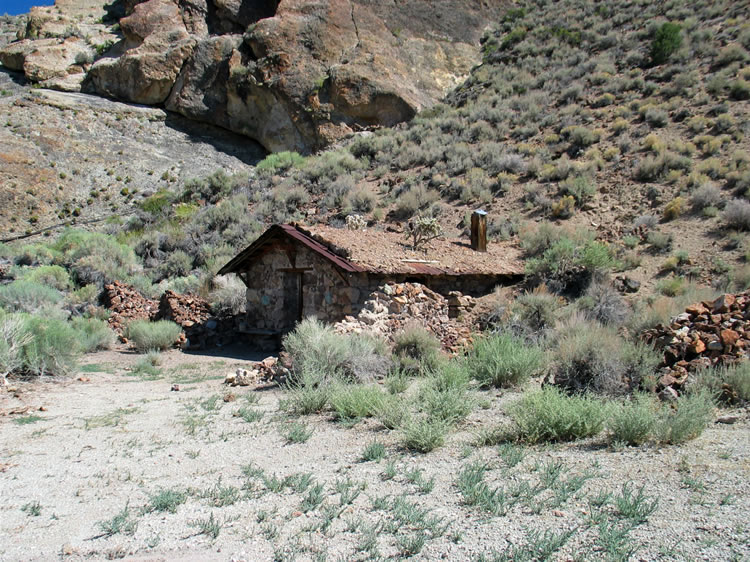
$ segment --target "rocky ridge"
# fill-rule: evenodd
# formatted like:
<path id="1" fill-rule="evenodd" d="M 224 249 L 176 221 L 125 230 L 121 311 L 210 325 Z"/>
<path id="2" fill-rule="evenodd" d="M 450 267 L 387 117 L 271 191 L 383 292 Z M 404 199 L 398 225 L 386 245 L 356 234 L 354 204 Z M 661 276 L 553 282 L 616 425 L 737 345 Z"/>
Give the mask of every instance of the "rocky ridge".
<path id="1" fill-rule="evenodd" d="M 310 152 L 362 128 L 393 125 L 409 119 L 457 86 L 479 60 L 479 39 L 485 24 L 500 13 L 501 5 L 454 0 L 371 3 L 363 0 L 334 0 L 324 3 L 302 0 L 247 2 L 232 0 L 128 0 L 120 12 L 102 0 L 57 0 L 54 7 L 33 7 L 18 40 L 0 50 L 0 63 L 44 87 L 72 91 L 88 91 L 134 103 L 159 105 L 190 118 L 220 126 L 251 137 L 272 151 L 287 150 Z"/>

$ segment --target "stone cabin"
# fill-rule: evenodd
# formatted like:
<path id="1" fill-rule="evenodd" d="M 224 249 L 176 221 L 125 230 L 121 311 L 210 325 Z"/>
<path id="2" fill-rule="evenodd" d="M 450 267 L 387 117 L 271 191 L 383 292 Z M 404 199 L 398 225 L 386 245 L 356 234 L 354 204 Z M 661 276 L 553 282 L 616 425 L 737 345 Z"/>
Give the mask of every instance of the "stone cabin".
<path id="1" fill-rule="evenodd" d="M 491 292 L 495 286 L 514 283 L 522 277 L 523 267 L 516 248 L 501 244 L 490 244 L 485 253 L 472 250 L 467 240 L 435 239 L 428 242 L 423 250 L 412 250 L 401 233 L 370 229 L 352 230 L 318 226 L 307 229 L 295 224 L 278 224 L 272 226 L 253 243 L 224 266 L 217 274 L 236 273 L 247 287 L 246 332 L 259 336 L 277 336 L 288 332 L 304 317 L 312 316 L 326 322 L 336 322 L 348 315 L 356 315 L 371 292 L 385 282 L 418 282 L 445 296 L 452 290 L 478 297 Z"/>

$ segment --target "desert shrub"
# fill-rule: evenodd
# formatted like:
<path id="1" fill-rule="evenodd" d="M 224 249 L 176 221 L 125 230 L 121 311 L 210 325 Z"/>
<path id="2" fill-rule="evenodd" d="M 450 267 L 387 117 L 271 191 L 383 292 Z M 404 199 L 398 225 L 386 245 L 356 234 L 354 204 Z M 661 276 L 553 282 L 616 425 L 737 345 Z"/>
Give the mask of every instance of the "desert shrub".
<path id="1" fill-rule="evenodd" d="M 280 408 L 291 413 L 296 414 L 304 415 L 321 412 L 327 407 L 330 398 L 332 385 L 327 382 L 319 372 L 306 371 L 297 375 L 287 382 L 286 387 L 287 392 L 285 397 L 280 403 Z"/>
<path id="2" fill-rule="evenodd" d="M 680 47 L 682 43 L 681 31 L 681 27 L 677 24 L 666 22 L 659 27 L 656 32 L 652 41 L 650 49 L 650 56 L 652 64 L 656 65 L 660 65 L 666 62 L 672 54 L 674 54 Z"/>
<path id="3" fill-rule="evenodd" d="M 634 171 L 634 177 L 639 181 L 645 182 L 658 180 L 672 170 L 678 170 L 689 171 L 692 165 L 691 159 L 685 156 L 681 156 L 668 150 L 666 150 L 658 155 L 645 157 L 639 162 Z"/>
<path id="4" fill-rule="evenodd" d="M 425 211 L 434 203 L 439 200 L 440 196 L 438 192 L 434 190 L 425 188 L 422 184 L 413 186 L 398 196 L 396 200 L 395 217 L 399 219 L 408 219 L 416 213 L 420 211 Z"/>
<path id="5" fill-rule="evenodd" d="M 23 316 L 19 314 L 4 314 L 0 308 L 0 376 L 2 380 L 0 383 L 4 383 L 9 374 L 21 371 L 24 364 L 23 353 L 24 347 L 29 343 L 32 336 L 28 330 Z"/>
<path id="6" fill-rule="evenodd" d="M 509 334 L 499 333 L 477 339 L 467 359 L 468 368 L 470 373 L 481 385 L 503 388 L 521 385 L 531 377 L 540 373 L 544 367 L 544 352 L 537 346 L 528 344 L 524 341 Z"/>
<path id="7" fill-rule="evenodd" d="M 656 107 L 651 107 L 646 110 L 644 114 L 644 119 L 650 126 L 655 128 L 659 128 L 663 127 L 667 125 L 669 121 L 669 117 L 667 112 L 660 108 Z"/>
<path id="8" fill-rule="evenodd" d="M 174 345 L 182 330 L 180 326 L 173 322 L 165 320 L 160 320 L 155 322 L 151 322 L 146 320 L 136 320 L 127 325 L 127 338 L 132 341 L 136 350 L 143 353 L 154 350 L 164 350 L 168 349 Z"/>
<path id="9" fill-rule="evenodd" d="M 744 231 L 750 230 L 750 202 L 743 199 L 739 199 L 735 198 L 728 202 L 722 215 L 723 220 L 729 228 Z"/>
<path id="10" fill-rule="evenodd" d="M 418 404 L 429 420 L 437 419 L 449 424 L 453 424 L 465 419 L 475 406 L 475 401 L 468 392 L 470 375 L 464 360 L 460 359 L 449 360 L 443 361 L 429 377 L 420 390 L 418 398 Z"/>
<path id="11" fill-rule="evenodd" d="M 284 337 L 283 346 L 293 360 L 294 382 L 304 382 L 306 376 L 312 377 L 308 380 L 318 380 L 326 383 L 338 380 L 366 382 L 385 376 L 392 366 L 386 354 L 383 342 L 365 334 L 356 334 L 344 335 L 335 333 L 331 327 L 313 318 L 307 318 L 298 324 L 296 328 Z"/>
<path id="12" fill-rule="evenodd" d="M 597 435 L 602 430 L 608 411 L 607 405 L 603 400 L 584 394 L 568 395 L 553 387 L 547 386 L 538 391 L 527 393 L 519 401 L 510 405 L 507 412 L 513 422 L 518 438 L 529 443 L 565 441 L 571 441 Z"/>
<path id="13" fill-rule="evenodd" d="M 71 320 L 71 325 L 77 335 L 79 348 L 82 352 L 86 353 L 102 349 L 109 349 L 114 343 L 115 339 L 115 335 L 106 321 L 94 318 L 90 318 L 76 317 Z"/>
<path id="14" fill-rule="evenodd" d="M 621 325 L 625 320 L 629 313 L 629 308 L 627 303 L 623 297 L 610 284 L 603 281 L 592 282 L 584 295 L 577 303 L 579 307 L 589 319 L 597 321 L 604 325 L 615 326 Z"/>
<path id="15" fill-rule="evenodd" d="M 372 192 L 364 188 L 358 188 L 349 193 L 347 200 L 348 206 L 350 206 L 354 212 L 365 213 L 372 211 L 376 203 L 376 197 Z"/>
<path id="16" fill-rule="evenodd" d="M 203 178 L 190 178 L 185 181 L 182 199 L 187 200 L 203 200 L 214 203 L 230 195 L 235 186 L 238 184 L 240 178 L 228 175 L 220 169 Z M 190 214 L 188 207 L 182 207 L 182 214 L 185 218 L 185 214 Z"/>
<path id="17" fill-rule="evenodd" d="M 708 392 L 695 392 L 684 394 L 678 398 L 674 408 L 666 406 L 661 409 L 660 416 L 655 430 L 655 434 L 660 443 L 679 444 L 699 436 L 712 420 L 714 407 L 713 399 Z"/>
<path id="18" fill-rule="evenodd" d="M 685 198 L 678 196 L 673 199 L 666 205 L 664 210 L 663 217 L 665 221 L 670 221 L 680 216 L 685 212 L 687 204 Z"/>
<path id="19" fill-rule="evenodd" d="M 443 445 L 449 428 L 449 424 L 438 418 L 429 419 L 415 418 L 406 422 L 403 427 L 401 433 L 401 440 L 404 447 L 410 450 L 422 453 L 427 453 Z"/>
<path id="20" fill-rule="evenodd" d="M 714 183 L 703 183 L 691 193 L 690 200 L 690 204 L 694 210 L 701 211 L 709 207 L 720 207 L 722 200 L 721 195 L 721 191 Z"/>
<path id="21" fill-rule="evenodd" d="M 291 168 L 300 168 L 305 162 L 305 158 L 296 152 L 288 151 L 274 153 L 269 155 L 256 165 L 256 169 L 261 172 L 271 175 L 281 173 Z"/>
<path id="22" fill-rule="evenodd" d="M 600 272 L 605 272 L 615 265 L 615 259 L 609 247 L 586 236 L 579 236 L 573 237 L 561 236 L 546 249 L 541 256 L 529 259 L 526 263 L 526 272 L 541 282 L 544 282 L 553 292 L 565 294 L 578 295 L 586 289 L 593 274 Z"/>
<path id="23" fill-rule="evenodd" d="M 58 265 L 47 265 L 23 270 L 19 278 L 23 280 L 35 283 L 56 289 L 59 291 L 65 291 L 72 288 L 72 282 L 69 275 L 65 269 Z"/>
<path id="24" fill-rule="evenodd" d="M 520 244 L 527 257 L 532 257 L 539 256 L 545 252 L 561 234 L 561 229 L 548 222 L 542 222 L 538 227 L 526 228 L 522 229 L 520 235 Z"/>
<path id="25" fill-rule="evenodd" d="M 673 238 L 671 234 L 663 233 L 655 231 L 649 231 L 646 237 L 647 243 L 655 250 L 661 252 L 668 251 L 671 247 L 673 242 Z"/>
<path id="26" fill-rule="evenodd" d="M 18 280 L 6 285 L 0 286 L 0 306 L 10 311 L 17 311 L 33 313 L 38 311 L 46 307 L 56 305 L 62 298 L 60 292 L 53 288 L 32 281 Z"/>
<path id="27" fill-rule="evenodd" d="M 559 339 L 550 370 L 555 385 L 570 392 L 592 391 L 612 395 L 622 394 L 639 388 L 642 382 L 652 377 L 660 360 L 659 355 L 650 347 L 639 342 L 632 342 L 619 336 L 614 329 L 584 322 L 567 328 Z"/>
<path id="28" fill-rule="evenodd" d="M 656 288 L 658 292 L 666 296 L 673 297 L 683 294 L 686 289 L 685 286 L 685 278 L 677 276 L 658 281 Z"/>
<path id="29" fill-rule="evenodd" d="M 212 311 L 216 314 L 226 314 L 237 315 L 245 312 L 246 305 L 247 301 L 246 296 L 246 286 L 237 276 L 219 276 L 213 279 L 214 286 L 209 295 L 209 300 Z"/>
<path id="30" fill-rule="evenodd" d="M 592 198 L 596 192 L 596 187 L 590 178 L 583 176 L 577 176 L 573 177 L 570 177 L 559 184 L 560 188 L 562 194 L 572 196 L 575 200 L 576 204 L 581 205 Z"/>
<path id="31" fill-rule="evenodd" d="M 741 404 L 750 401 L 750 362 L 744 361 L 736 364 L 699 370 L 695 377 L 695 382 L 691 387 L 691 391 L 706 391 L 721 403 L 732 405 Z"/>
<path id="32" fill-rule="evenodd" d="M 732 43 L 724 47 L 719 53 L 715 60 L 715 65 L 719 67 L 726 66 L 734 62 L 743 62 L 748 60 L 748 53 L 742 46 L 736 43 Z"/>
<path id="33" fill-rule="evenodd" d="M 63 320 L 52 317 L 30 316 L 23 316 L 24 328 L 30 335 L 28 343 L 23 346 L 22 354 L 23 362 L 22 372 L 34 375 L 67 375 L 73 371 L 78 354 L 77 332 L 67 323 Z"/>
<path id="34" fill-rule="evenodd" d="M 439 362 L 441 345 L 438 339 L 424 327 L 416 323 L 410 323 L 394 337 L 394 345 L 393 352 L 404 370 L 415 373 L 424 373 L 435 368 Z"/>
<path id="35" fill-rule="evenodd" d="M 735 100 L 746 100 L 750 99 L 750 82 L 741 79 L 732 82 L 729 87 L 730 97 Z"/>
<path id="36" fill-rule="evenodd" d="M 170 278 L 187 276 L 193 268 L 193 257 L 181 250 L 175 250 L 168 254 L 164 262 L 159 268 L 160 273 L 162 278 Z"/>
<path id="37" fill-rule="evenodd" d="M 651 438 L 659 420 L 659 405 L 651 395 L 639 393 L 612 408 L 606 424 L 608 429 L 610 442 L 617 444 L 639 445 L 647 441 Z"/>
<path id="38" fill-rule="evenodd" d="M 375 386 L 357 384 L 335 384 L 331 389 L 328 402 L 336 418 L 347 420 L 352 420 L 374 416 L 380 411 L 380 407 L 385 396 L 379 388 Z"/>
<path id="39" fill-rule="evenodd" d="M 563 136 L 570 142 L 571 146 L 581 150 L 598 142 L 600 138 L 600 134 L 596 131 L 594 131 L 582 126 L 571 126 L 563 129 L 562 132 Z"/>
<path id="40" fill-rule="evenodd" d="M 562 305 L 562 299 L 548 291 L 546 285 L 539 285 L 530 292 L 526 292 L 510 303 L 507 307 L 496 311 L 496 317 L 491 323 L 494 329 L 503 332 L 507 332 L 528 342 L 540 343 L 554 327 L 556 322 L 556 313 Z"/>
<path id="41" fill-rule="evenodd" d="M 116 280 L 127 281 L 141 269 L 132 247 L 120 243 L 114 238 L 105 234 L 71 229 L 64 232 L 53 244 L 54 251 L 59 252 L 61 265 L 68 267 L 77 285 L 95 284 L 101 286 L 106 283 Z"/>

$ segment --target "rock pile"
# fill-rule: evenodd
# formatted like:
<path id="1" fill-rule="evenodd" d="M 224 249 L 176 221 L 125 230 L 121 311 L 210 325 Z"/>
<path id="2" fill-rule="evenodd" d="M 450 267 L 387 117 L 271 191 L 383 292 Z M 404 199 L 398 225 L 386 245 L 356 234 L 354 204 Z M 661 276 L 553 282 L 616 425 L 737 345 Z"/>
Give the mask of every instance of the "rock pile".
<path id="1" fill-rule="evenodd" d="M 394 336 L 409 323 L 418 322 L 435 335 L 441 342 L 444 349 L 450 352 L 457 352 L 471 343 L 471 329 L 452 320 L 460 315 L 461 310 L 472 308 L 473 298 L 453 292 L 449 300 L 419 283 L 382 284 L 365 302 L 362 310 L 356 317 L 348 316 L 333 326 L 338 333 L 351 333 L 372 332 L 392 342 Z"/>
<path id="2" fill-rule="evenodd" d="M 177 344 L 186 349 L 200 349 L 230 343 L 236 338 L 236 332 L 243 319 L 232 317 L 216 317 L 211 314 L 210 304 L 202 298 L 194 295 L 181 295 L 167 290 L 159 301 L 145 298 L 135 288 L 117 281 L 106 286 L 101 303 L 112 312 L 109 319 L 110 327 L 118 333 L 123 342 L 127 324 L 134 320 L 170 320 L 183 327 L 183 334 Z"/>
<path id="3" fill-rule="evenodd" d="M 149 320 L 154 319 L 158 312 L 159 304 L 156 300 L 146 298 L 134 288 L 118 281 L 104 286 L 104 292 L 102 296 L 102 303 L 111 313 L 108 321 L 111 328 L 121 335 L 125 332 L 127 324 L 135 320 Z"/>
<path id="4" fill-rule="evenodd" d="M 750 291 L 735 295 L 725 294 L 711 302 L 707 301 L 690 305 L 680 314 L 673 318 L 669 326 L 660 325 L 643 333 L 643 339 L 663 352 L 663 357 L 657 389 L 664 398 L 676 397 L 688 380 L 690 374 L 702 368 L 730 364 L 747 358 L 750 347 Z"/>

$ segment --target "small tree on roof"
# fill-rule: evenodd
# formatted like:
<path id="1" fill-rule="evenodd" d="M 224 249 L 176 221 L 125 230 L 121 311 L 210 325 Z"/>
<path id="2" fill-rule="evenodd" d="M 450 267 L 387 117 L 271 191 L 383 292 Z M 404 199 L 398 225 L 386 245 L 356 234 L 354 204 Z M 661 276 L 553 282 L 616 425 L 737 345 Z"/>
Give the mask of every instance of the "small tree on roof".
<path id="1" fill-rule="evenodd" d="M 424 244 L 432 239 L 436 238 L 442 234 L 442 230 L 436 218 L 430 217 L 424 217 L 418 215 L 408 222 L 406 232 L 407 233 L 406 240 L 411 239 L 413 249 L 417 250 Z"/>

